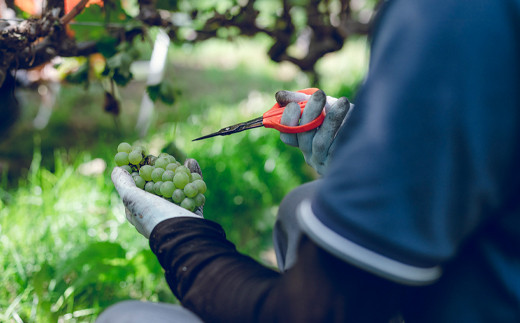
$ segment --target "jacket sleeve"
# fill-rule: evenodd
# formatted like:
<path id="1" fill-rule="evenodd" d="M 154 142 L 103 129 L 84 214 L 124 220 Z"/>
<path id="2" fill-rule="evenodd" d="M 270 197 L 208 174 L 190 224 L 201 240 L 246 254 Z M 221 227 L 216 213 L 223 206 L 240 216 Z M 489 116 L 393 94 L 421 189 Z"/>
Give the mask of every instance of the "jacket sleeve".
<path id="1" fill-rule="evenodd" d="M 233 244 L 226 239 L 223 229 L 216 223 L 208 220 L 193 218 L 173 218 L 162 222 L 155 228 L 150 237 L 150 245 L 165 271 L 166 279 L 172 291 L 184 306 L 195 313 L 207 322 L 277 322 L 281 321 L 300 322 L 338 322 L 387 321 L 394 314 L 402 287 L 351 266 L 329 254 L 305 237 L 300 241 L 298 260 L 294 267 L 282 274 L 263 266 L 251 258 L 239 253 Z"/>

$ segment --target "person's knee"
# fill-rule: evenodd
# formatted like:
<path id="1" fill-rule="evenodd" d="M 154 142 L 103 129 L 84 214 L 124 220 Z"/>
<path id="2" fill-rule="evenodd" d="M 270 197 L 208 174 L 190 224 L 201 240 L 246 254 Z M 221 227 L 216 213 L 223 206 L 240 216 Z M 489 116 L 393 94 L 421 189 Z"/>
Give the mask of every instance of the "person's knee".
<path id="1" fill-rule="evenodd" d="M 137 323 L 160 322 L 174 322 L 197 323 L 202 323 L 201 319 L 195 314 L 179 305 L 162 303 L 146 302 L 132 300 L 128 300 L 116 304 L 109 307 L 100 315 L 96 321 L 96 323 Z"/>
<path id="2" fill-rule="evenodd" d="M 97 318 L 96 323 L 104 323 L 127 322 L 135 322 L 132 318 L 137 308 L 141 308 L 142 302 L 134 300 L 127 300 L 115 304 L 109 307 L 101 313 L 101 315 Z"/>

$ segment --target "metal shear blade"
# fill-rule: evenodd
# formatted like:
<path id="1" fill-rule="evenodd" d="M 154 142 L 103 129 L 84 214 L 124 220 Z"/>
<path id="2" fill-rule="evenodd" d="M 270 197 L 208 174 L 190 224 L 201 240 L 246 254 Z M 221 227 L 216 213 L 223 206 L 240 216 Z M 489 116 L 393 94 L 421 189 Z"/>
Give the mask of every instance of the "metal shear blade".
<path id="1" fill-rule="evenodd" d="M 259 117 L 249 121 L 240 123 L 223 128 L 220 130 L 214 133 L 213 133 L 191 140 L 194 141 L 200 140 L 216 136 L 221 136 L 233 134 L 239 132 L 246 130 L 263 126 L 263 117 Z"/>

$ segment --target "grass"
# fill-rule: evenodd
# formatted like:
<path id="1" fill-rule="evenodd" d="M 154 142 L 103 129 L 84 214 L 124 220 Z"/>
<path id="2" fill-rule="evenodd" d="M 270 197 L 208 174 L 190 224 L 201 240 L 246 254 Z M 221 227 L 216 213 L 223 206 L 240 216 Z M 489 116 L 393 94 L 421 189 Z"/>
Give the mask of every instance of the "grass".
<path id="1" fill-rule="evenodd" d="M 63 85 L 49 125 L 39 132 L 30 126 L 38 105 L 37 97 L 30 91 L 22 92 L 26 98 L 21 119 L 9 136 L 0 141 L 0 163 L 4 165 L 0 182 L 0 239 L 1 249 L 0 322 L 92 322 L 105 307 L 128 298 L 153 301 L 176 302 L 164 280 L 162 271 L 144 239 L 126 222 L 122 204 L 110 180 L 110 171 L 114 165 L 112 159 L 117 144 L 122 141 L 143 141 L 155 155 L 163 150 L 185 154 L 198 160 L 201 165 L 208 188 L 205 217 L 220 223 L 239 250 L 265 262 L 262 253 L 269 249 L 271 231 L 279 202 L 290 189 L 315 177 L 315 173 L 303 162 L 300 152 L 281 143 L 275 130 L 256 129 L 231 136 L 196 142 L 190 140 L 228 125 L 258 116 L 273 103 L 273 93 L 281 88 L 296 89 L 308 86 L 305 76 L 289 65 L 272 63 L 265 56 L 266 39 L 242 40 L 233 44 L 211 41 L 192 47 L 172 47 L 167 73 L 181 93 L 173 106 L 157 104 L 151 132 L 144 138 L 138 138 L 134 127 L 145 83 L 137 81 L 120 90 L 122 113 L 117 119 L 103 112 L 103 88 L 95 83 L 89 89 L 68 85 Z M 319 66 L 324 84 L 331 88 L 328 94 L 352 93 L 366 66 L 363 41 L 349 44 L 339 55 L 327 57 Z M 344 82 L 334 84 L 333 79 L 339 79 L 348 74 Z"/>
<path id="2" fill-rule="evenodd" d="M 57 151 L 55 155 L 55 171 L 51 172 L 40 166 L 41 154 L 36 150 L 27 178 L 21 181 L 18 189 L 7 193 L 3 187 L 4 201 L 0 213 L 2 253 L 0 264 L 3 285 L 0 294 L 2 312 L 0 320 L 4 322 L 17 317 L 29 322 L 54 322 L 71 316 L 83 321 L 91 321 L 101 309 L 117 300 L 130 297 L 172 301 L 163 282 L 160 268 L 151 260 L 153 256 L 149 250 L 145 239 L 135 239 L 135 231 L 126 223 L 122 205 L 105 172 L 88 175 L 84 174 L 87 170 L 79 164 L 92 160 L 87 153 L 73 165 L 63 164 L 65 152 Z"/>

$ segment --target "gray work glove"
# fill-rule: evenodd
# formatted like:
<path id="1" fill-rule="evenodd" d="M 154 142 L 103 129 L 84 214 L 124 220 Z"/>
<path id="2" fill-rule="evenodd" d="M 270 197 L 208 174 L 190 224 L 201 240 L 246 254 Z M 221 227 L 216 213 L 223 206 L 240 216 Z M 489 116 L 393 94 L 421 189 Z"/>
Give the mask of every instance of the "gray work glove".
<path id="1" fill-rule="evenodd" d="M 286 106 L 280 122 L 285 125 L 292 126 L 303 125 L 315 119 L 325 109 L 326 115 L 322 124 L 319 128 L 298 134 L 280 133 L 280 139 L 286 144 L 300 148 L 304 156 L 306 162 L 312 167 L 321 175 L 323 175 L 328 165 L 328 159 L 330 154 L 334 151 L 336 134 L 344 121 L 351 105 L 347 98 L 343 97 L 338 99 L 326 96 L 322 90 L 319 90 L 311 96 L 303 93 L 287 91 L 280 91 L 275 94 L 276 100 L 281 106 Z M 300 117 L 300 108 L 297 103 L 305 100 L 309 100 L 303 112 Z"/>
<path id="2" fill-rule="evenodd" d="M 129 222 L 136 227 L 137 231 L 148 239 L 155 226 L 166 219 L 177 217 L 193 217 L 202 218 L 202 208 L 198 208 L 195 213 L 189 211 L 163 198 L 145 191 L 136 186 L 132 177 L 127 171 L 119 167 L 115 167 L 111 174 L 111 178 L 125 206 L 126 217 Z M 196 160 L 192 159 L 187 159 L 184 165 L 189 168 L 191 172 L 198 172 L 200 175 L 200 168 Z"/>

